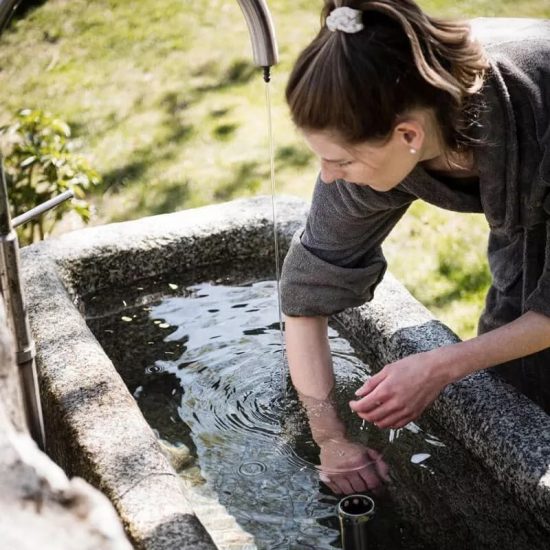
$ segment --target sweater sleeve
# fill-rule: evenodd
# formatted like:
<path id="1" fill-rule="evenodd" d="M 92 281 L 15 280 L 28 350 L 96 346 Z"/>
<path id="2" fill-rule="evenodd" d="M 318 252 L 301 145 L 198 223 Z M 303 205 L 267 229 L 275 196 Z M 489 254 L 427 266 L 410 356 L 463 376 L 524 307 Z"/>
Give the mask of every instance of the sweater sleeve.
<path id="1" fill-rule="evenodd" d="M 525 304 L 525 309 L 537 312 L 550 317 L 550 221 L 546 221 L 546 237 L 544 255 L 544 264 L 541 276 L 539 277 L 537 285 L 535 289 L 527 298 Z"/>
<path id="2" fill-rule="evenodd" d="M 327 185 L 318 177 L 313 196 L 312 203 L 305 229 L 295 234 L 283 265 L 281 281 L 282 308 L 285 314 L 291 316 L 327 316 L 371 300 L 376 287 L 384 275 L 387 265 L 381 249 L 382 242 L 416 197 L 399 187 L 387 192 L 378 192 L 366 186 L 361 186 L 340 180 Z"/>

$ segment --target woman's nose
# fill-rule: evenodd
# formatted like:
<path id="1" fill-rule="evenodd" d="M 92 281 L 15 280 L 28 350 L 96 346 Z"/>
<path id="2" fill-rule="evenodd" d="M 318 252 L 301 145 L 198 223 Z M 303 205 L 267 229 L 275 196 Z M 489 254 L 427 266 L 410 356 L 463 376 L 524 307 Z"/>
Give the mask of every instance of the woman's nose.
<path id="1" fill-rule="evenodd" d="M 337 174 L 337 170 L 334 169 L 334 167 L 330 167 L 323 164 L 321 166 L 321 178 L 323 182 L 328 183 L 332 183 L 336 180 L 339 179 L 339 175 Z"/>

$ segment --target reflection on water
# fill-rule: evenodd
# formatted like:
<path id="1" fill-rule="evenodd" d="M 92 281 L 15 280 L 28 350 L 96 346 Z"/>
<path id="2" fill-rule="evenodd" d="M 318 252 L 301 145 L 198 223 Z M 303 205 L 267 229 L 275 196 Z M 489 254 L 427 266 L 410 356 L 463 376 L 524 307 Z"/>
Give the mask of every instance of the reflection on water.
<path id="1" fill-rule="evenodd" d="M 240 286 L 205 283 L 186 286 L 176 279 L 127 289 L 115 294 L 90 296 L 84 301 L 88 323 L 115 364 L 146 417 L 166 447 L 179 457 L 177 465 L 183 477 L 195 473 L 197 484 L 206 480 L 241 525 L 255 536 L 258 549 L 301 548 L 329 549 L 340 546 L 332 479 L 320 482 L 318 432 L 323 413 L 303 407 L 295 393 L 281 378 L 286 375 L 282 356 L 275 282 L 265 281 Z M 454 441 L 441 435 L 424 420 L 399 430 L 379 430 L 352 415 L 347 403 L 368 374 L 368 368 L 357 356 L 348 342 L 331 329 L 330 336 L 338 387 L 333 403 L 345 428 L 346 445 L 332 444 L 331 464 L 346 463 L 348 449 L 368 449 L 380 454 L 389 471 L 390 484 L 374 495 L 378 513 L 372 523 L 372 549 L 493 549 L 542 548 L 543 532 Z"/>

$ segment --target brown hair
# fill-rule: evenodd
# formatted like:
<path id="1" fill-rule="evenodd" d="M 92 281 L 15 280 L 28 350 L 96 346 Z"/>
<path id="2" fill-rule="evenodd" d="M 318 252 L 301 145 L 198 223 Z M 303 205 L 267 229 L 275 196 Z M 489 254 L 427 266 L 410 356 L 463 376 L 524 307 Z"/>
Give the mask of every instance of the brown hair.
<path id="1" fill-rule="evenodd" d="M 460 149 L 472 142 L 466 131 L 475 121 L 475 102 L 471 100 L 482 87 L 484 74 L 488 66 L 482 47 L 471 39 L 469 25 L 465 22 L 432 18 L 425 14 L 413 0 L 326 0 L 321 16 L 322 28 L 315 38 L 298 57 L 286 87 L 286 97 L 294 123 L 301 129 L 335 131 L 346 143 L 355 144 L 370 140 L 384 140 L 389 137 L 398 117 L 413 108 L 426 107 L 434 109 L 446 145 L 452 149 Z M 362 11 L 363 30 L 353 34 L 340 31 L 332 32 L 324 24 L 332 9 L 345 6 Z"/>

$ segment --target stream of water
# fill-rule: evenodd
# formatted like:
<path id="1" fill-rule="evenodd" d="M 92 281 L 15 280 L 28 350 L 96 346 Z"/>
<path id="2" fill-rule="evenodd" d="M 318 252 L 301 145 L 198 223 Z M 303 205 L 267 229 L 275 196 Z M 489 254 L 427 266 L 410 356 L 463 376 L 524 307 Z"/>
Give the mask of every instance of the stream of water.
<path id="1" fill-rule="evenodd" d="M 275 167 L 274 141 L 273 134 L 271 91 L 271 85 L 269 80 L 265 84 L 265 88 L 267 115 L 268 133 L 268 146 L 270 170 L 271 197 L 272 201 L 273 230 L 274 246 L 275 274 L 279 322 L 279 326 L 282 354 L 282 373 L 281 380 L 284 385 L 285 379 L 284 372 L 286 368 L 284 330 L 280 286 L 280 277 L 281 273 L 280 266 L 279 239 L 278 240 L 277 221 L 276 196 Z"/>

